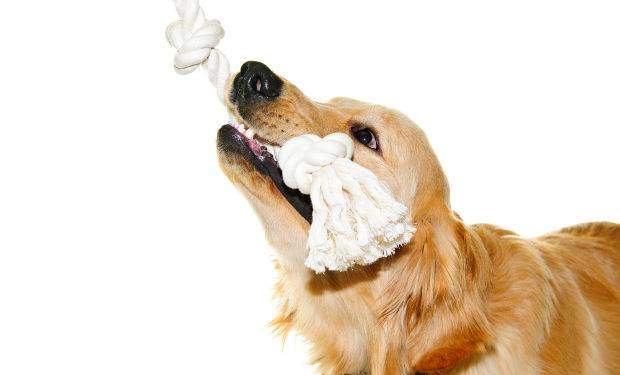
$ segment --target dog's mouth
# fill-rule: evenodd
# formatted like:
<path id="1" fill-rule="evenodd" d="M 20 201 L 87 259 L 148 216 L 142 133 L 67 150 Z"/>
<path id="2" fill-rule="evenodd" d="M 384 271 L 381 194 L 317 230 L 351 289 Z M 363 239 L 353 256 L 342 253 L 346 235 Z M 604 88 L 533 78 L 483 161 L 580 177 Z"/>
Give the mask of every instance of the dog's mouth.
<path id="1" fill-rule="evenodd" d="M 230 153 L 234 153 L 242 157 L 246 160 L 260 173 L 269 177 L 279 191 L 300 215 L 311 224 L 312 218 L 312 208 L 310 196 L 303 194 L 296 189 L 292 189 L 285 185 L 280 167 L 277 160 L 278 151 L 280 147 L 256 136 L 254 130 L 250 127 L 232 122 L 222 126 L 218 132 L 218 148 L 223 152 Z"/>

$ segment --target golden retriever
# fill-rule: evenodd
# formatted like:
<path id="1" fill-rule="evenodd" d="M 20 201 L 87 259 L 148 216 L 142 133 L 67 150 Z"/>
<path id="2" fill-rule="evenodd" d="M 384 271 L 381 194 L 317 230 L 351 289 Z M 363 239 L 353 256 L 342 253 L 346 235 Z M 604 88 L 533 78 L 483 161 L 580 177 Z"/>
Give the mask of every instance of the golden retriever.
<path id="1" fill-rule="evenodd" d="M 600 222 L 577 225 L 532 240 L 489 224 L 466 225 L 451 209 L 447 179 L 422 130 L 401 113 L 390 109 L 340 97 L 323 104 L 309 100 L 299 89 L 259 62 L 247 62 L 228 84 L 229 94 L 227 109 L 255 135 L 225 124 L 218 132 L 218 153 L 222 170 L 250 202 L 263 223 L 268 240 L 277 252 L 276 268 L 280 276 L 275 292 L 282 304 L 272 326 L 284 337 L 293 328 L 312 344 L 311 360 L 323 374 L 414 374 L 418 373 L 481 374 L 620 374 L 620 224 Z M 368 266 L 359 266 L 347 271 L 317 274 L 305 267 L 306 241 L 312 210 L 308 197 L 286 187 L 268 145 L 278 145 L 295 136 L 309 132 L 322 136 L 335 132 L 349 133 L 356 141 L 354 161 L 374 172 L 409 209 L 417 230 L 411 242 L 391 256 Z"/>

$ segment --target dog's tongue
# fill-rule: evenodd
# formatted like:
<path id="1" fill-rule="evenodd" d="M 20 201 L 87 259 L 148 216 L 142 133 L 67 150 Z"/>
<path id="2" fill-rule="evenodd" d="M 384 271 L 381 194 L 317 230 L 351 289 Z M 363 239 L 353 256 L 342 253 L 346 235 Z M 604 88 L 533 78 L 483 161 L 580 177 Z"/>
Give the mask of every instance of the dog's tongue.
<path id="1" fill-rule="evenodd" d="M 312 206 L 310 196 L 302 193 L 298 190 L 289 188 L 284 182 L 281 170 L 278 163 L 266 149 L 259 157 L 261 161 L 261 165 L 269 176 L 270 176 L 275 185 L 287 200 L 299 213 L 308 223 L 312 224 Z"/>
<path id="2" fill-rule="evenodd" d="M 257 156 L 260 156 L 263 150 L 263 148 L 258 142 L 253 139 L 250 139 L 246 138 L 246 142 L 249 147 L 253 153 Z"/>

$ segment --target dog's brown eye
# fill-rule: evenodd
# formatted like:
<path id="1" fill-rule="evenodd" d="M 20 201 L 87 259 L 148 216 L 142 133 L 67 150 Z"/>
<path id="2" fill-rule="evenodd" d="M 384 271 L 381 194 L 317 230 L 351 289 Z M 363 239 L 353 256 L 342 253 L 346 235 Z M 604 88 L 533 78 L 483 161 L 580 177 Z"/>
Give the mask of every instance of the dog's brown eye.
<path id="1" fill-rule="evenodd" d="M 353 134 L 358 141 L 368 147 L 374 150 L 378 150 L 378 142 L 376 137 L 373 131 L 368 128 L 363 127 L 359 126 L 356 126 L 351 129 Z"/>

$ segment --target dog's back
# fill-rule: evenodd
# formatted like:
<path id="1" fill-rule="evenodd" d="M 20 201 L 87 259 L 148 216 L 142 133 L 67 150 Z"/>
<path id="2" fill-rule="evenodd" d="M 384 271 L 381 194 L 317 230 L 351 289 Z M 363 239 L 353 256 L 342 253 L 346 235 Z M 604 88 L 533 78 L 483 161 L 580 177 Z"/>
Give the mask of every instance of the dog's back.
<path id="1" fill-rule="evenodd" d="M 615 246 L 616 248 L 620 247 L 620 224 L 608 222 L 591 222 L 564 228 L 557 232 L 560 234 L 567 234 L 581 238 L 596 239 L 603 241 Z M 616 258 L 618 258 L 617 253 L 616 254 Z"/>
<path id="2" fill-rule="evenodd" d="M 554 356 L 565 356 L 572 353 L 553 353 L 560 347 L 567 347 L 559 343 L 569 341 L 575 342 L 571 357 L 582 364 L 581 368 L 591 370 L 586 373 L 602 373 L 617 374 L 620 370 L 620 225 L 606 222 L 596 222 L 569 227 L 538 238 L 548 266 L 553 272 L 556 285 L 558 320 L 553 324 L 566 325 L 564 329 L 554 330 L 557 332 L 565 332 L 557 337 L 557 346 L 552 338 L 547 349 L 547 359 L 552 360 Z"/>
<path id="3" fill-rule="evenodd" d="M 540 237 L 541 241 L 552 244 L 552 251 L 564 258 L 565 263 L 578 278 L 582 291 L 588 295 L 598 292 L 609 298 L 602 301 L 620 303 L 620 224 L 605 222 L 592 222 L 564 228 L 556 232 Z"/>

